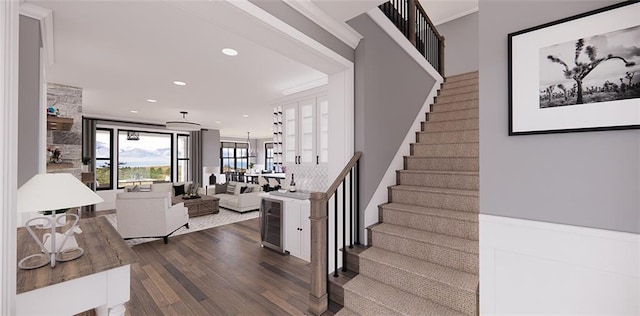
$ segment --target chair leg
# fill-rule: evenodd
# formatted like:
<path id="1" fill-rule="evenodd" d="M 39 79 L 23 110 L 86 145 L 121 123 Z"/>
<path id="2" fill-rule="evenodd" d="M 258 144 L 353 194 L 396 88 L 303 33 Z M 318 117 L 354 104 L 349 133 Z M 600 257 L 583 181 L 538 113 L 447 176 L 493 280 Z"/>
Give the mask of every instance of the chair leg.
<path id="1" fill-rule="evenodd" d="M 168 244 L 168 236 L 164 236 L 164 238 L 163 236 L 164 244 Z"/>

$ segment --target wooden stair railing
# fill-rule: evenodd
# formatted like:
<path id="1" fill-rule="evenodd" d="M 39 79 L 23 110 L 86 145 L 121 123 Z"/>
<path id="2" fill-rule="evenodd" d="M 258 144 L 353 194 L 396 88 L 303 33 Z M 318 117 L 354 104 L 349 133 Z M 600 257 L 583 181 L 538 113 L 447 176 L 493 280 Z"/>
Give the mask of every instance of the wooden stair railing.
<path id="1" fill-rule="evenodd" d="M 391 0 L 378 6 L 382 11 L 412 44 L 441 75 L 444 76 L 444 55 L 445 39 L 439 33 L 421 5 L 417 0 Z"/>
<path id="2" fill-rule="evenodd" d="M 338 248 L 340 240 L 344 249 L 348 244 L 351 248 L 355 244 L 360 244 L 360 238 L 359 227 L 360 223 L 359 210 L 359 160 L 362 154 L 361 152 L 356 152 L 340 173 L 326 192 L 314 192 L 310 193 L 311 251 L 311 273 L 309 303 L 309 312 L 314 315 L 320 315 L 328 309 L 328 301 L 329 249 L 333 250 L 334 258 L 333 267 L 337 277 L 338 261 Z M 333 212 L 333 245 L 330 244 L 329 233 L 329 202 L 333 197 Z M 342 269 L 346 271 L 346 256 L 343 255 Z M 342 214 L 342 222 L 341 232 L 338 226 L 340 217 Z M 340 191 L 342 191 L 342 206 L 340 209 Z M 349 214 L 347 219 L 347 201 L 349 201 Z M 350 188 L 347 196 L 347 182 Z M 347 236 L 347 226 L 349 226 L 349 231 Z"/>

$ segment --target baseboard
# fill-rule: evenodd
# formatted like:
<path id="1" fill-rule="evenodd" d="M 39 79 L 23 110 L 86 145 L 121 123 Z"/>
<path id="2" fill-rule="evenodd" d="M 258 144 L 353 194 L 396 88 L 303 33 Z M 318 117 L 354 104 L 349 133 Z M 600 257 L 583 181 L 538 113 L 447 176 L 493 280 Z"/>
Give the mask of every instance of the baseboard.
<path id="1" fill-rule="evenodd" d="M 480 311 L 482 315 L 544 314 L 565 315 L 640 315 L 640 235 L 636 234 L 510 218 L 480 214 Z"/>

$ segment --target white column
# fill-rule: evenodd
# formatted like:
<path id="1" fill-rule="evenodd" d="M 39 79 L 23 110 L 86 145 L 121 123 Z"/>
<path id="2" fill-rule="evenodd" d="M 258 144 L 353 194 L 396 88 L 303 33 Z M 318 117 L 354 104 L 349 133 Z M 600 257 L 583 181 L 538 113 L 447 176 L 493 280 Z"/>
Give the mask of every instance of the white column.
<path id="1" fill-rule="evenodd" d="M 16 211 L 17 161 L 17 131 L 18 109 L 18 42 L 19 20 L 19 0 L 14 0 L 0 1 L 0 118 L 0 186 L 0 315 L 15 315 L 16 279 L 16 227 L 17 215 Z"/>

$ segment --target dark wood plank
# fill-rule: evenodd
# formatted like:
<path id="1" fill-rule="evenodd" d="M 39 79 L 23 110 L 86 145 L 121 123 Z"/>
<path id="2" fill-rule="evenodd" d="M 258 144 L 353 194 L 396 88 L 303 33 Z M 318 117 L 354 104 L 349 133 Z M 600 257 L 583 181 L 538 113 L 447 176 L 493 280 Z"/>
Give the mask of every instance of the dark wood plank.
<path id="1" fill-rule="evenodd" d="M 307 313 L 308 304 L 310 264 L 292 256 L 285 256 L 259 246 L 259 219 L 254 219 L 246 221 L 218 227 L 202 231 L 171 237 L 171 241 L 166 245 L 160 241 L 149 242 L 132 247 L 139 260 L 132 270 L 131 300 L 127 304 L 127 315 L 300 315 Z M 174 293 L 181 300 L 175 303 L 175 297 L 170 293 Z M 159 301 L 154 300 L 154 296 L 163 296 Z M 153 293 L 145 288 L 146 283 Z M 331 311 L 324 315 L 334 315 Z"/>

